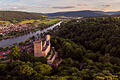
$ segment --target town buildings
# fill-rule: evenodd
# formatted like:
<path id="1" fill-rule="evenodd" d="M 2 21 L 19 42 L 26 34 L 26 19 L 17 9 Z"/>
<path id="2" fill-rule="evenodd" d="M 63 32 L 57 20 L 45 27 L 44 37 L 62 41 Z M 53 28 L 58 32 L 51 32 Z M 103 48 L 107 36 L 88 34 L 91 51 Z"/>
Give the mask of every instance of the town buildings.
<path id="1" fill-rule="evenodd" d="M 38 27 L 39 26 L 33 26 L 30 24 L 21 24 L 23 25 L 15 24 L 3 24 L 1 25 L 0 26 L 0 35 L 6 35 L 11 32 L 18 31 L 22 31 L 34 29 Z"/>

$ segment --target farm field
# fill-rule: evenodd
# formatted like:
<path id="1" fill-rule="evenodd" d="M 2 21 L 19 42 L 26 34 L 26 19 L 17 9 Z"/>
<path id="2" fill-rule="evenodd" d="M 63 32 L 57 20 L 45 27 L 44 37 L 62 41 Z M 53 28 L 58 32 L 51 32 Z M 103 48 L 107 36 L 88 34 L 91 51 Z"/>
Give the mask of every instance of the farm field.
<path id="1" fill-rule="evenodd" d="M 33 23 L 37 25 L 40 24 L 44 23 L 45 24 L 52 24 L 56 22 L 62 20 L 60 19 L 42 19 L 44 20 L 39 19 L 37 20 L 27 20 L 19 22 L 18 24 L 19 24 L 23 25 L 21 24 Z"/>
<path id="2" fill-rule="evenodd" d="M 12 24 L 8 21 L 0 21 L 0 24 L 4 24 L 2 23 L 7 24 Z"/>

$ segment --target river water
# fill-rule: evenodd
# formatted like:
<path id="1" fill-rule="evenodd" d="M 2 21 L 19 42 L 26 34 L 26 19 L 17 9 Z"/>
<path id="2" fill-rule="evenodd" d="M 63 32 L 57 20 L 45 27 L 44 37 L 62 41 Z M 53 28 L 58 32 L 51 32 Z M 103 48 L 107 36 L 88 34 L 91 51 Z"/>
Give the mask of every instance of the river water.
<path id="1" fill-rule="evenodd" d="M 61 21 L 43 30 L 38 31 L 31 33 L 26 34 L 18 37 L 11 38 L 3 40 L 0 41 L 0 47 L 3 47 L 9 45 L 13 45 L 15 43 L 19 43 L 28 39 L 31 37 L 36 35 L 39 34 L 46 32 L 49 30 L 50 30 L 59 25 L 63 22 Z"/>

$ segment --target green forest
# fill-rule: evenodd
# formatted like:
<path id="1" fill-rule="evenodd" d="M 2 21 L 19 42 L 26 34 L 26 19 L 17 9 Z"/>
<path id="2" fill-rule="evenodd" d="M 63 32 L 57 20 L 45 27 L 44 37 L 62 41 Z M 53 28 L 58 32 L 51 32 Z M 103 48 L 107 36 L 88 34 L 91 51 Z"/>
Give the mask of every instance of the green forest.
<path id="1" fill-rule="evenodd" d="M 118 17 L 108 17 L 104 18 L 86 18 L 78 21 L 76 20 L 72 20 L 68 22 L 63 22 L 61 26 L 57 27 L 52 33 L 52 31 L 49 33 L 53 34 L 51 40 L 51 45 L 54 46 L 59 55 L 63 60 L 59 66 L 57 67 L 53 67 L 46 64 L 46 58 L 44 57 L 36 58 L 31 55 L 26 53 L 26 51 L 23 52 L 25 53 L 21 53 L 18 47 L 14 47 L 12 51 L 9 56 L 10 61 L 12 62 L 5 63 L 1 63 L 0 66 L 0 80 L 120 80 L 120 18 Z"/>

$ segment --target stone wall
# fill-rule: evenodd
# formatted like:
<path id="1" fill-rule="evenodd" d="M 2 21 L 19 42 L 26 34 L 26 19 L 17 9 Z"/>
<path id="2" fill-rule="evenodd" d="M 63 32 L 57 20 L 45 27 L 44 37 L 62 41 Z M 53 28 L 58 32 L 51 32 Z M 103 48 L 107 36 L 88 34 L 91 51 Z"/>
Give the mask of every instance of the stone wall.
<path id="1" fill-rule="evenodd" d="M 47 50 L 42 51 L 42 54 L 44 54 L 44 56 L 47 56 L 48 52 L 49 53 L 51 46 L 50 48 L 50 44 L 49 44 L 46 49 Z"/>

